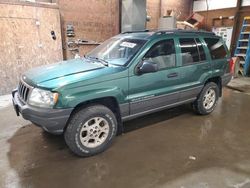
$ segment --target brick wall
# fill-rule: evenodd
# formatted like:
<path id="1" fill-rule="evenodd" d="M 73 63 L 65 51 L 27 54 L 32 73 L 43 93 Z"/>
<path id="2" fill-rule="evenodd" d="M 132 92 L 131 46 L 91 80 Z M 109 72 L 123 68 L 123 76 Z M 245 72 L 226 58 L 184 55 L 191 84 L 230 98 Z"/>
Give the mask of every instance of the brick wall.
<path id="1" fill-rule="evenodd" d="M 119 0 L 90 0 L 86 3 L 80 0 L 76 0 L 72 1 L 68 0 L 59 0 L 58 2 L 61 15 L 63 38 L 64 56 L 67 60 L 74 57 L 74 53 L 70 52 L 70 48 L 66 45 L 69 40 L 82 39 L 95 40 L 93 41 L 101 42 L 119 33 Z M 163 16 L 166 10 L 175 10 L 179 16 L 179 20 L 182 20 L 189 16 L 192 4 L 192 0 L 147 0 L 147 9 L 148 13 L 151 17 L 151 21 L 147 23 L 147 29 L 156 29 L 158 26 L 158 20 L 161 14 Z M 73 24 L 76 34 L 74 38 L 70 38 L 66 36 L 66 28 L 67 24 Z M 97 45 L 82 45 L 78 47 L 81 56 L 92 49 Z M 162 9 L 160 7 L 162 3 Z"/>
<path id="2" fill-rule="evenodd" d="M 70 1 L 72 0 L 59 0 L 58 3 L 61 16 L 62 25 L 64 56 L 64 58 L 69 59 L 74 57 L 74 53 L 71 52 L 69 47 L 67 46 L 67 42 L 71 40 L 83 39 L 92 40 L 98 42 L 102 42 L 107 39 L 119 33 L 119 0 L 90 0 L 86 1 L 78 0 Z M 97 45 L 80 45 L 78 48 L 81 55 L 85 54 Z M 68 24 L 73 24 L 75 31 L 75 37 L 71 38 L 66 36 L 66 28 Z"/>
<path id="3" fill-rule="evenodd" d="M 185 20 L 192 12 L 192 7 L 193 1 L 191 0 L 147 0 L 147 11 L 149 16 L 151 16 L 151 18 L 150 22 L 147 22 L 147 28 L 150 29 L 157 29 L 158 27 L 158 20 L 160 16 L 162 16 L 166 15 L 166 11 L 169 10 L 174 10 L 176 13 L 178 17 L 178 20 Z"/>

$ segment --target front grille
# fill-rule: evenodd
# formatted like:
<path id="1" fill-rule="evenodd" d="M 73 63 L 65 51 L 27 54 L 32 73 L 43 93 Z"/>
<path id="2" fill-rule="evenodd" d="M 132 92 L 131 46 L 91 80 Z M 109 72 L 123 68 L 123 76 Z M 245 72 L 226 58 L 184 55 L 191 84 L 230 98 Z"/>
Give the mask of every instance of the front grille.
<path id="1" fill-rule="evenodd" d="M 21 100 L 25 102 L 27 101 L 29 93 L 31 88 L 24 82 L 22 80 L 19 82 L 18 89 L 18 95 Z"/>

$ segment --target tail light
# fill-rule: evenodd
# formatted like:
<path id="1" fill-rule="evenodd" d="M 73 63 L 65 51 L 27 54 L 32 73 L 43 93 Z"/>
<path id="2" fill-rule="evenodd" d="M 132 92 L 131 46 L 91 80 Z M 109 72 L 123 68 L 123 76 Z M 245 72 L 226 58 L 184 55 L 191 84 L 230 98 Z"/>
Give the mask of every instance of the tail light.
<path id="1" fill-rule="evenodd" d="M 232 57 L 229 62 L 229 69 L 230 73 L 232 73 L 233 75 L 234 71 L 234 61 Z"/>

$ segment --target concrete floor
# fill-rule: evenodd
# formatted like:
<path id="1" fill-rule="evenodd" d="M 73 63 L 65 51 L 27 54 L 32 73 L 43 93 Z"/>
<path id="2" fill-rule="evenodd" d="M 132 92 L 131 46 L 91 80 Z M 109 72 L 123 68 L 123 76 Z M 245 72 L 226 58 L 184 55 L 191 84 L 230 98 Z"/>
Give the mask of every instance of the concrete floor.
<path id="1" fill-rule="evenodd" d="M 24 120 L 15 116 L 11 106 L 0 109 L 0 187 L 71 187 L 92 188 L 96 187 L 105 188 L 117 187 L 126 188 L 225 188 L 250 188 L 250 125 L 249 121 L 250 95 L 224 88 L 223 96 L 214 112 L 207 116 L 199 116 L 194 114 L 188 105 L 164 111 L 131 121 L 126 124 L 126 134 L 117 137 L 110 149 L 99 155 L 89 158 L 78 158 L 70 152 L 61 136 L 52 136 L 45 133 L 39 128 Z"/>
<path id="2" fill-rule="evenodd" d="M 230 81 L 230 83 L 226 86 L 229 88 L 236 90 L 240 92 L 250 93 L 250 77 L 238 77 L 240 78 L 235 78 Z"/>

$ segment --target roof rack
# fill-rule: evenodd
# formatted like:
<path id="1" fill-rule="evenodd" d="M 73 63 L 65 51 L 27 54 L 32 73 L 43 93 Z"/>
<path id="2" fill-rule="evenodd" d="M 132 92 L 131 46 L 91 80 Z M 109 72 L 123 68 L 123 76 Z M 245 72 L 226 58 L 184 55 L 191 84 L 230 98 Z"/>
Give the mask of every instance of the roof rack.
<path id="1" fill-rule="evenodd" d="M 179 29 L 176 29 L 172 30 L 159 30 L 154 33 L 156 34 L 160 34 L 175 33 L 187 33 L 202 34 L 206 34 L 215 35 L 215 33 L 202 30 L 189 30 Z"/>
<path id="2" fill-rule="evenodd" d="M 131 31 L 127 31 L 120 33 L 123 34 L 134 33 L 145 32 L 149 32 L 151 30 L 145 29 L 147 30 L 143 30 Z"/>
<path id="3" fill-rule="evenodd" d="M 187 33 L 200 34 L 204 34 L 215 35 L 215 33 L 202 30 L 190 30 L 180 29 L 164 30 L 150 30 L 146 29 L 146 30 L 129 31 L 122 32 L 121 34 L 137 33 L 144 32 L 154 32 L 154 34 L 152 35 L 163 34 L 178 33 Z"/>

